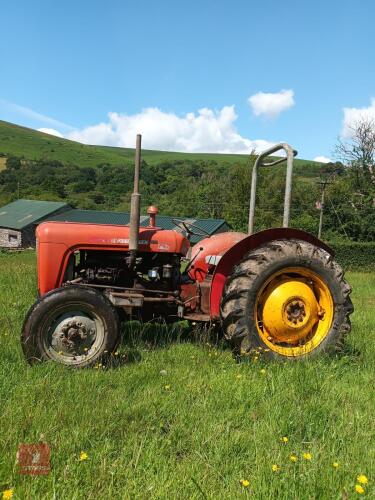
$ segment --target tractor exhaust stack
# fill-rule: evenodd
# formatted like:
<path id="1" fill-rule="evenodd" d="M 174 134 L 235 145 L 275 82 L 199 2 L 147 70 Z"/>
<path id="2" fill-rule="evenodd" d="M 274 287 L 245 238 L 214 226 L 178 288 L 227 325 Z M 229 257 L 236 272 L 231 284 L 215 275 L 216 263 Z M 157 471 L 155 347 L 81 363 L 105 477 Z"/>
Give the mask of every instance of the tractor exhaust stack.
<path id="1" fill-rule="evenodd" d="M 131 197 L 130 220 L 129 245 L 130 259 L 130 267 L 133 269 L 139 245 L 139 232 L 140 210 L 140 202 L 141 196 L 139 192 L 140 164 L 141 166 L 141 135 L 137 134 L 136 140 L 135 161 L 134 184 L 134 188 Z"/>

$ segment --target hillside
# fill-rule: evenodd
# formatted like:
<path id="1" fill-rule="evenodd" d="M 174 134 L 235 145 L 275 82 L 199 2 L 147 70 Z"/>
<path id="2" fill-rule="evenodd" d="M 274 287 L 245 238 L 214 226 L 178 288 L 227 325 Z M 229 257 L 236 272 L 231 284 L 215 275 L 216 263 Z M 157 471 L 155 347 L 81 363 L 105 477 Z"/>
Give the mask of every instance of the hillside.
<path id="1" fill-rule="evenodd" d="M 134 149 L 85 145 L 5 122 L 0 120 L 0 206 L 19 198 L 60 201 L 82 209 L 128 211 L 133 182 Z M 235 230 L 245 230 L 247 225 L 250 189 L 251 170 L 255 157 L 251 155 L 184 153 L 142 150 L 143 161 L 141 177 L 142 211 L 151 204 L 157 204 L 162 215 L 204 218 L 224 218 Z M 301 227 L 313 233 L 317 232 L 319 214 L 314 204 L 320 197 L 320 188 L 316 181 L 322 171 L 330 167 L 311 161 L 295 159 L 293 194 L 291 212 L 291 225 Z M 281 225 L 282 217 L 286 168 L 282 166 L 263 168 L 258 181 L 256 224 L 257 229 Z M 333 231 L 337 231 L 337 215 L 328 208 L 324 223 Z M 343 196 L 341 192 L 339 198 L 333 205 L 337 209 Z"/>
<path id="2" fill-rule="evenodd" d="M 119 165 L 129 161 L 133 161 L 134 155 L 134 149 L 103 146 L 86 145 L 73 141 L 63 139 L 28 128 L 6 122 L 0 120 L 0 154 L 8 156 L 18 156 L 30 160 L 46 159 L 59 161 L 65 164 L 69 163 L 85 167 L 95 167 L 104 163 L 111 165 Z M 184 153 L 163 151 L 143 150 L 142 157 L 150 165 L 166 161 L 170 162 L 188 159 L 192 161 L 214 161 L 220 163 L 246 163 L 248 155 L 230 154 L 196 153 Z M 316 162 L 299 159 L 295 160 L 296 173 L 305 177 L 313 177 L 318 175 L 321 164 Z M 4 163 L 0 161 L 0 171 Z"/>

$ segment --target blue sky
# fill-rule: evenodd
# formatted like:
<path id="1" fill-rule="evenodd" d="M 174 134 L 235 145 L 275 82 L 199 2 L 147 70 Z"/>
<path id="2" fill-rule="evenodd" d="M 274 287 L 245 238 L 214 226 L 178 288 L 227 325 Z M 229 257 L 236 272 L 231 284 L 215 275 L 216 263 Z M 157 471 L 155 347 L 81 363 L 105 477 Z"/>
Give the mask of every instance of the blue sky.
<path id="1" fill-rule="evenodd" d="M 159 0 L 142 2 L 85 0 L 56 2 L 38 0 L 2 2 L 0 44 L 1 75 L 0 82 L 0 118 L 34 128 L 53 129 L 68 137 L 85 142 L 127 146 L 133 144 L 135 132 L 143 132 L 145 146 L 160 149 L 243 152 L 254 146 L 260 149 L 270 142 L 287 141 L 299 150 L 299 156 L 311 159 L 320 156 L 332 157 L 332 151 L 338 136 L 353 119 L 363 112 L 375 116 L 374 86 L 375 2 L 368 0 L 284 1 L 192 0 L 188 2 Z"/>

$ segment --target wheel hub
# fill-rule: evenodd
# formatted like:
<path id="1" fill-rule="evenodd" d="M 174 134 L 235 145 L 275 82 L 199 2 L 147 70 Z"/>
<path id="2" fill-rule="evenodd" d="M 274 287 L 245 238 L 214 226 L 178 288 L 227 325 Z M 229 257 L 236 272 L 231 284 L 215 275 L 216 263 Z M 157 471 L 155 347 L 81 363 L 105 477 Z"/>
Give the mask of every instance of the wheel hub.
<path id="1" fill-rule="evenodd" d="M 63 355 L 81 355 L 88 351 L 94 343 L 96 336 L 96 331 L 95 322 L 88 317 L 81 314 L 64 316 L 57 319 L 53 328 L 51 343 L 54 350 Z"/>
<path id="2" fill-rule="evenodd" d="M 312 289 L 307 283 L 302 280 L 296 279 L 291 280 L 282 280 L 275 282 L 269 292 L 265 297 L 263 308 L 263 326 L 271 341 L 295 344 L 307 337 L 319 318 L 319 305 Z"/>
<path id="3" fill-rule="evenodd" d="M 287 313 L 287 321 L 295 325 L 299 322 L 303 322 L 304 318 L 306 315 L 306 311 L 304 302 L 301 300 L 291 300 L 287 305 L 285 309 L 286 315 Z"/>

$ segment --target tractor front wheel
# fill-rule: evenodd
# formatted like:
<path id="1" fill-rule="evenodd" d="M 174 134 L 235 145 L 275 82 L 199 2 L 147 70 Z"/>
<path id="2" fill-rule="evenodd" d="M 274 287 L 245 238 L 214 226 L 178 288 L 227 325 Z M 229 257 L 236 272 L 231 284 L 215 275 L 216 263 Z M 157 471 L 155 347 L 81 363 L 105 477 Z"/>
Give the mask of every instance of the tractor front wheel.
<path id="1" fill-rule="evenodd" d="M 221 304 L 221 314 L 225 336 L 231 343 L 236 355 L 249 353 L 253 350 L 264 353 L 267 357 L 283 359 L 299 359 L 333 348 L 337 350 L 341 345 L 344 337 L 350 330 L 350 322 L 349 315 L 354 311 L 349 295 L 352 290 L 345 280 L 343 270 L 324 249 L 300 240 L 278 240 L 271 242 L 249 252 L 235 268 L 227 280 Z"/>
<path id="2" fill-rule="evenodd" d="M 118 343 L 119 335 L 119 323 L 118 314 L 109 301 L 100 293 L 92 289 L 75 286 L 70 286 L 52 291 L 36 302 L 28 313 L 24 322 L 21 341 L 24 354 L 30 364 L 40 361 L 51 360 L 72 367 L 78 368 L 91 366 L 100 362 L 105 355 L 112 352 Z"/>

